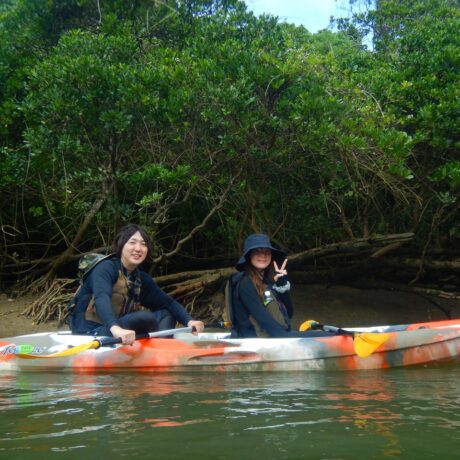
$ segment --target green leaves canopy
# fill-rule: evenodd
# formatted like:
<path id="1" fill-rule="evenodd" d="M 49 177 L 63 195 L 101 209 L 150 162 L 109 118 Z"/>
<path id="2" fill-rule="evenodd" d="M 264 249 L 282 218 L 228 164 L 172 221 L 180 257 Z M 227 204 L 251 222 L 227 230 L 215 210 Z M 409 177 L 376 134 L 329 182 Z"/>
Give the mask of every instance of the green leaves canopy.
<path id="1" fill-rule="evenodd" d="M 34 245 L 23 251 L 22 257 L 40 256 L 49 251 L 56 253 L 67 248 L 89 214 L 96 213 L 77 249 L 105 244 L 121 223 L 132 219 L 154 230 L 157 255 L 168 251 L 189 235 L 193 235 L 180 251 L 196 258 L 236 253 L 238 242 L 250 231 L 265 231 L 292 250 L 340 239 L 383 232 L 400 232 L 418 229 L 421 245 L 428 235 L 438 234 L 437 243 L 448 244 L 457 233 L 458 187 L 460 180 L 458 153 L 458 45 L 459 13 L 455 3 L 435 0 L 379 1 L 376 9 L 342 24 L 339 32 L 324 31 L 314 35 L 303 28 L 280 23 L 269 17 L 255 18 L 239 0 L 135 2 L 128 9 L 125 2 L 104 2 L 99 10 L 95 2 L 70 0 L 63 2 L 12 1 L 0 11 L 0 105 L 3 140 L 1 154 L 2 224 L 17 229 L 5 237 L 2 249 L 8 260 L 14 244 L 25 242 L 32 233 Z M 361 41 L 367 30 L 373 30 L 374 49 L 369 51 Z"/>

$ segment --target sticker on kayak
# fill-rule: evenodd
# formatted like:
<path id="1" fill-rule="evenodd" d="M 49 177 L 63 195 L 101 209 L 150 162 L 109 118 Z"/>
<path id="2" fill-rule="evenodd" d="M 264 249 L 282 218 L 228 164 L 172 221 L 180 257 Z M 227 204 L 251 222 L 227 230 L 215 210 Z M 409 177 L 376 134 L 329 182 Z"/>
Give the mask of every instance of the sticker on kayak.
<path id="1" fill-rule="evenodd" d="M 14 355 L 19 354 L 23 354 L 40 353 L 44 350 L 40 347 L 28 344 L 23 344 L 17 345 L 13 344 L 9 344 L 4 346 L 0 346 L 0 356 Z"/>

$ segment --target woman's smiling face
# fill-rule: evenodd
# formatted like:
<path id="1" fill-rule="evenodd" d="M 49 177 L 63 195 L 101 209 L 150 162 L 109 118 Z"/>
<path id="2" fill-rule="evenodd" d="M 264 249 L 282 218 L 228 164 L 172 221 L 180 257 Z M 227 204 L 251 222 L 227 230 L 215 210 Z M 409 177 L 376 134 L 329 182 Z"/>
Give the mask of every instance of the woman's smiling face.
<path id="1" fill-rule="evenodd" d="M 272 260 L 272 253 L 270 249 L 266 248 L 258 248 L 250 251 L 250 262 L 255 268 L 259 270 L 263 270 L 267 268 L 270 264 Z"/>
<path id="2" fill-rule="evenodd" d="M 139 232 L 135 232 L 129 239 L 123 247 L 121 255 L 121 261 L 124 267 L 129 270 L 132 271 L 144 261 L 147 255 L 148 251 L 147 244 Z"/>

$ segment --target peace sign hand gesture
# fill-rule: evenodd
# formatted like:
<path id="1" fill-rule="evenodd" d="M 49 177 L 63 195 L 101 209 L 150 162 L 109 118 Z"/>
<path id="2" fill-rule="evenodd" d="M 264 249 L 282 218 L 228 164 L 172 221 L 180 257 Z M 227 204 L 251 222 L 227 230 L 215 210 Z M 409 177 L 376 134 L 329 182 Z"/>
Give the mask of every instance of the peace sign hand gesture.
<path id="1" fill-rule="evenodd" d="M 280 268 L 275 260 L 274 262 L 273 260 L 275 272 L 276 273 L 274 276 L 274 281 L 277 282 L 279 278 L 280 278 L 287 275 L 287 271 L 285 268 L 287 263 L 287 259 L 286 258 Z"/>

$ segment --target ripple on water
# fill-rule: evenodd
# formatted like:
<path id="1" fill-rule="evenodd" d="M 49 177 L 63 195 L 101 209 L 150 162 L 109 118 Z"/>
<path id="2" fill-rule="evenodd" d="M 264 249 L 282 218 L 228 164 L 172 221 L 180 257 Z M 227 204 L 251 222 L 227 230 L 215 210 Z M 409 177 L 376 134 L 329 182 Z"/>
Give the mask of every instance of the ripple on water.
<path id="1" fill-rule="evenodd" d="M 348 453 L 348 458 L 362 458 L 362 452 L 366 452 L 366 458 L 391 458 L 410 453 L 412 458 L 426 458 L 423 453 L 435 451 L 445 458 L 454 458 L 459 449 L 460 405 L 460 370 L 455 367 L 442 369 L 424 369 L 337 373 L 306 372 L 302 373 L 206 374 L 111 374 L 104 375 L 22 374 L 10 379 L 0 379 L 0 424 L 1 452 L 6 452 L 10 458 L 27 451 L 42 452 L 45 460 L 47 452 L 72 452 L 76 450 L 82 455 L 94 454 L 91 446 L 98 445 L 98 457 L 115 452 L 120 456 L 145 454 L 168 458 L 183 458 L 197 452 L 219 452 L 218 458 L 247 458 L 256 459 L 301 458 L 305 452 L 315 452 L 315 458 L 341 458 L 344 451 Z"/>

